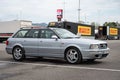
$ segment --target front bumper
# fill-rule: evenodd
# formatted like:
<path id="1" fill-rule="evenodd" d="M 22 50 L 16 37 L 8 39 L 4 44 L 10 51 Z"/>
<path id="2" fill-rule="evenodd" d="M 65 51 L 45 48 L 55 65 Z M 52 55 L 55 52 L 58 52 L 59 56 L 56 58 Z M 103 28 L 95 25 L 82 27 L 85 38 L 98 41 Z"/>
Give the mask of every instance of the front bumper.
<path id="1" fill-rule="evenodd" d="M 96 49 L 90 49 L 82 52 L 84 53 L 81 55 L 83 55 L 83 59 L 101 59 L 107 57 L 109 54 L 110 49 L 108 48 L 106 49 L 98 49 L 94 50 Z"/>

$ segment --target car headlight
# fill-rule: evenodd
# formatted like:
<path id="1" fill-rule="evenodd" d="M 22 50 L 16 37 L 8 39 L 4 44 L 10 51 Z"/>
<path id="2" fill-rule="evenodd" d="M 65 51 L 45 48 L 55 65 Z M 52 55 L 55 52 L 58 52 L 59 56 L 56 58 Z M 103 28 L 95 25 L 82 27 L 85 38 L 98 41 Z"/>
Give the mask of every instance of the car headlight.
<path id="1" fill-rule="evenodd" d="M 98 44 L 91 44 L 90 47 L 90 49 L 99 49 L 99 48 Z"/>

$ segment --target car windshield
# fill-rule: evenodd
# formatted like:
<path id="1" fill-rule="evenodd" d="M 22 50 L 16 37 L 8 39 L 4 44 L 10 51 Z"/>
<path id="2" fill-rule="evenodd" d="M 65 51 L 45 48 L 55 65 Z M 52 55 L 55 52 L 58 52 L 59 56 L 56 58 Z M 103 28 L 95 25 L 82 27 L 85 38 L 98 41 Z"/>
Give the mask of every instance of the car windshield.
<path id="1" fill-rule="evenodd" d="M 56 29 L 53 29 L 58 35 L 60 38 L 68 39 L 71 38 L 80 38 L 80 37 L 65 29 L 58 28 L 54 28 Z"/>

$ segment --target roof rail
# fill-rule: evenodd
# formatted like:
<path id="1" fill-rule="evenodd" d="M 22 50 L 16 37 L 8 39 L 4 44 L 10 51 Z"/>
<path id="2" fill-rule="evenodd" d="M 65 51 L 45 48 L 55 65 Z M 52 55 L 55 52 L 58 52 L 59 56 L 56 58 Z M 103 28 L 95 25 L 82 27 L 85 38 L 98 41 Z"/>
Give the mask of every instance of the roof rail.
<path id="1" fill-rule="evenodd" d="M 39 26 L 35 26 L 29 27 L 31 26 L 27 27 L 22 27 L 19 29 L 36 29 L 47 28 L 45 27 Z"/>

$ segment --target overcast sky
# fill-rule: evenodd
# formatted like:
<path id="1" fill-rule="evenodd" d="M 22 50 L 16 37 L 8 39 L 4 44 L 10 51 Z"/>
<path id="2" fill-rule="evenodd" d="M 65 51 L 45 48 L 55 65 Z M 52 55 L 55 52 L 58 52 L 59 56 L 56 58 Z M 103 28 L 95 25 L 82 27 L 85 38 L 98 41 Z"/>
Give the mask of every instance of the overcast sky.
<path id="1" fill-rule="evenodd" d="M 57 13 L 57 9 L 63 9 L 65 12 L 63 21 L 64 20 L 66 20 L 76 22 L 78 21 L 78 4 L 79 0 L 0 0 L 0 21 L 7 21 L 19 19 L 26 20 L 30 20 L 36 23 L 46 22 L 47 23 L 51 21 L 57 21 L 56 15 Z M 80 20 L 87 22 L 85 23 L 97 22 L 101 24 L 105 22 L 113 22 L 111 21 L 118 22 L 116 21 L 120 22 L 120 0 L 80 0 L 80 9 L 81 7 L 80 16 Z"/>

